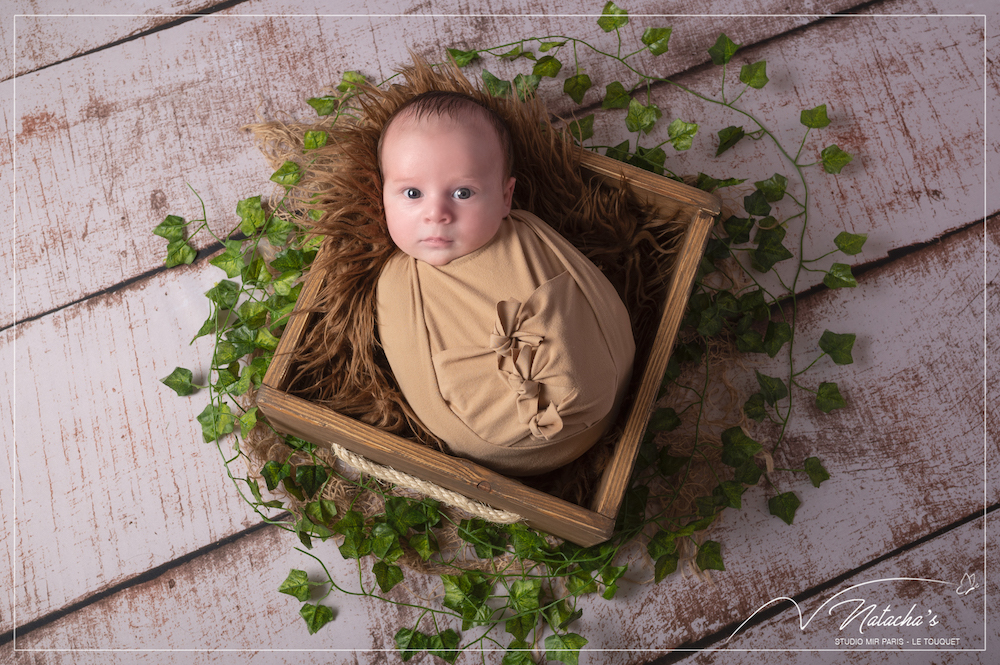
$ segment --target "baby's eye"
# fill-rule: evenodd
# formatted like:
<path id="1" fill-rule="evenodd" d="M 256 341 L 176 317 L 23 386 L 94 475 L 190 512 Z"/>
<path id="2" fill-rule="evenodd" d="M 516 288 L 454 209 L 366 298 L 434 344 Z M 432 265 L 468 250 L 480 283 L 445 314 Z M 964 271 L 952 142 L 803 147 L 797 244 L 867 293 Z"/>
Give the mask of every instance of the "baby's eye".
<path id="1" fill-rule="evenodd" d="M 403 191 L 405 197 L 411 199 L 415 199 L 421 197 L 421 193 L 419 189 L 413 188 L 408 188 Z"/>
<path id="2" fill-rule="evenodd" d="M 471 197 L 472 193 L 470 189 L 464 187 L 456 190 L 453 194 L 454 197 L 458 199 L 467 199 Z"/>

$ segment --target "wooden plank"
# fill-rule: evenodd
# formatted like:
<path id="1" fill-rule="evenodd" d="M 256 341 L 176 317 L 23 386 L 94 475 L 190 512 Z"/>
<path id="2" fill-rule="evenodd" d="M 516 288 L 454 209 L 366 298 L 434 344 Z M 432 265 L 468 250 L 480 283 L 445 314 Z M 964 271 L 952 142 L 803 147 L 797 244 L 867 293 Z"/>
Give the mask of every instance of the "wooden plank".
<path id="1" fill-rule="evenodd" d="M 665 650 L 696 641 L 746 619 L 768 598 L 799 594 L 958 521 L 1000 501 L 1000 488 L 985 483 L 1000 471 L 997 422 L 984 432 L 984 373 L 983 226 L 977 226 L 862 276 L 856 289 L 825 292 L 800 303 L 799 351 L 796 361 L 802 368 L 820 352 L 805 341 L 817 339 L 826 327 L 836 332 L 856 332 L 855 364 L 839 367 L 825 360 L 798 379 L 810 387 L 821 381 L 837 382 L 849 406 L 825 415 L 799 395 L 797 414 L 790 427 L 784 452 L 774 457 L 777 468 L 801 468 L 804 458 L 817 455 L 833 476 L 816 490 L 805 480 L 776 477 L 780 491 L 793 491 L 803 500 L 792 527 L 767 514 L 766 499 L 776 492 L 756 489 L 743 494 L 743 510 L 728 516 L 707 537 L 722 543 L 726 572 L 712 571 L 713 584 L 698 584 L 691 592 L 677 587 L 683 583 L 670 579 L 656 587 L 625 587 L 625 598 L 637 608 L 622 631 L 607 636 L 602 647 Z M 616 606 L 589 601 L 579 633 L 622 623 Z M 1000 381 L 1000 366 L 993 357 L 987 366 L 989 383 Z M 769 449 L 774 439 L 758 430 L 754 436 Z M 1000 309 L 991 308 L 989 325 L 1000 323 Z M 751 367 L 774 374 L 773 365 L 755 362 Z M 1000 229 L 990 228 L 989 237 L 994 246 L 1000 239 Z"/>
<path id="2" fill-rule="evenodd" d="M 27 622 L 249 526 L 259 520 L 238 497 L 224 473 L 216 444 L 204 444 L 195 417 L 209 402 L 205 392 L 181 399 L 159 381 L 180 364 L 194 371 L 194 383 L 204 383 L 211 354 L 209 337 L 187 346 L 209 311 L 203 294 L 223 273 L 207 265 L 176 270 L 64 309 L 39 320 L 20 325 L 4 339 L 4 385 L 13 385 L 16 404 L 15 440 L 18 495 L 15 500 L 4 499 L 5 507 L 15 509 L 18 528 L 15 553 L 18 622 Z M 9 630 L 11 618 L 5 613 L 1 631 Z"/>
<path id="3" fill-rule="evenodd" d="M 6 80 L 15 74 L 19 76 L 157 27 L 184 15 L 208 9 L 215 3 L 210 0 L 113 0 L 99 4 L 75 2 L 71 0 L 12 0 L 4 5 L 0 27 L 0 80 Z"/>
<path id="4" fill-rule="evenodd" d="M 658 585 L 642 584 L 642 565 L 636 564 L 615 601 L 586 600 L 584 617 L 573 628 L 590 640 L 589 648 L 651 650 L 634 661 L 714 633 L 749 616 L 767 598 L 801 593 L 980 510 L 983 499 L 982 361 L 983 303 L 980 278 L 983 273 L 983 227 L 962 232 L 862 276 L 858 289 L 833 291 L 808 298 L 800 306 L 802 340 L 814 337 L 826 326 L 840 331 L 846 316 L 858 338 L 854 365 L 837 368 L 827 363 L 816 366 L 803 380 L 837 380 L 851 408 L 825 416 L 803 404 L 790 435 L 789 453 L 776 459 L 777 466 L 797 466 L 806 455 L 820 455 L 833 477 L 816 490 L 803 480 L 781 481 L 783 489 L 796 491 L 804 499 L 793 528 L 766 514 L 765 496 L 759 488 L 744 495 L 744 510 L 726 517 L 709 535 L 723 544 L 727 571 L 713 573 L 714 585 L 700 584 L 675 575 Z M 391 635 L 414 618 L 399 607 L 332 597 L 339 621 L 314 637 L 306 637 L 293 601 L 273 591 L 292 567 L 317 573 L 316 565 L 292 549 L 297 542 L 290 533 L 278 538 L 265 530 L 189 562 L 159 578 L 111 596 L 22 637 L 18 644 L 25 648 L 392 648 Z M 353 585 L 357 577 L 330 544 L 317 550 L 339 582 Z M 1000 471 L 996 429 L 990 431 L 989 477 Z M 417 579 L 409 583 L 418 596 L 433 597 L 437 582 Z M 76 562 L 60 561 L 59 577 L 77 577 Z M 358 662 L 380 662 L 383 653 L 357 653 Z M 188 662 L 181 658 L 211 658 L 186 653 L 152 662 Z M 45 653 L 38 662 L 60 662 L 67 655 Z M 282 654 L 256 654 L 265 662 L 284 662 Z M 994 359 L 988 379 L 994 386 L 1000 374 Z M 988 230 L 994 247 L 1000 240 L 1000 228 Z M 1000 499 L 996 486 L 985 496 L 991 504 Z M 235 578 L 259 580 L 257 584 L 233 583 Z M 811 351 L 801 353 L 797 361 L 810 360 Z"/>
<path id="5" fill-rule="evenodd" d="M 198 218 L 198 204 L 185 183 L 190 183 L 203 197 L 216 234 L 233 227 L 236 200 L 263 191 L 267 170 L 247 139 L 235 131 L 251 120 L 264 95 L 263 114 L 286 108 L 306 119 L 312 112 L 301 99 L 340 79 L 343 70 L 357 67 L 376 80 L 407 59 L 405 46 L 436 59 L 443 43 L 463 44 L 487 33 L 491 41 L 509 40 L 520 34 L 544 32 L 594 35 L 593 18 L 303 18 L 242 17 L 221 13 L 22 77 L 17 100 L 18 200 L 18 251 L 23 260 L 19 315 L 34 316 L 155 268 L 162 260 L 163 242 L 147 233 L 169 212 Z M 724 19 L 689 19 L 676 24 L 677 53 L 653 66 L 664 73 L 705 61 L 705 50 L 713 41 L 701 33 L 718 29 Z M 730 31 L 750 43 L 807 20 L 754 18 L 743 19 Z M 827 63 L 810 57 L 805 73 L 796 66 L 798 85 L 831 76 Z M 583 53 L 581 63 L 600 80 L 615 77 L 595 56 Z M 290 56 L 287 44 L 351 44 L 351 50 L 304 49 Z M 240 4 L 241 11 L 269 11 L 284 6 L 264 2 Z M 546 92 L 562 100 L 558 82 L 551 81 Z M 936 227 L 918 235 L 926 239 L 938 234 Z M 633 21 L 635 31 L 655 20 Z M 604 46 L 613 36 L 598 36 L 598 44 Z M 878 139 L 895 142 L 891 135 Z"/>
<path id="6" fill-rule="evenodd" d="M 802 613 L 801 622 L 796 607 L 786 601 L 780 614 L 758 625 L 743 630 L 712 645 L 712 653 L 702 653 L 684 662 L 711 663 L 719 652 L 726 652 L 727 663 L 759 663 L 760 655 L 749 650 L 806 650 L 819 649 L 840 652 L 853 663 L 882 663 L 891 657 L 887 652 L 907 652 L 906 663 L 934 664 L 990 662 L 984 651 L 1000 634 L 1000 625 L 995 618 L 1000 607 L 996 594 L 987 592 L 985 574 L 987 548 L 996 552 L 1000 537 L 986 531 L 984 517 L 953 529 L 915 548 L 896 555 L 798 603 Z M 756 599 L 763 605 L 772 599 L 760 596 Z M 897 616 L 893 626 L 887 618 Z M 734 631 L 726 630 L 726 638 Z"/>

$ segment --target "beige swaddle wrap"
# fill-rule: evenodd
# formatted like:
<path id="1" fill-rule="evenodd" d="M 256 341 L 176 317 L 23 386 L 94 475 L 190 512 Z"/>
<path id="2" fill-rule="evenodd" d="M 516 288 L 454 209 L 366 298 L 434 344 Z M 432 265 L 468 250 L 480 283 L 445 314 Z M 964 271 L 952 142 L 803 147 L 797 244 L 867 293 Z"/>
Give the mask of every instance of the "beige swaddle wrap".
<path id="1" fill-rule="evenodd" d="M 377 297 L 378 330 L 383 348 L 403 395 L 423 424 L 446 444 L 449 453 L 472 460 L 508 475 L 530 475 L 548 471 L 570 462 L 591 447 L 613 422 L 629 380 L 635 349 L 627 311 L 607 278 L 566 240 L 530 212 L 515 210 L 505 219 L 494 239 L 474 252 L 437 268 L 399 252 L 389 260 L 379 278 Z"/>

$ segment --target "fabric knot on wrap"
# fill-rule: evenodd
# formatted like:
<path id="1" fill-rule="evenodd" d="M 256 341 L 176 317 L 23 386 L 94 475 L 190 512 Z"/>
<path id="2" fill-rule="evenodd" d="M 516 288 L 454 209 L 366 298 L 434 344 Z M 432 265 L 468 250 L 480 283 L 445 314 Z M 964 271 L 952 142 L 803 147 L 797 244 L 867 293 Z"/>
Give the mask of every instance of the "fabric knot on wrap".
<path id="1" fill-rule="evenodd" d="M 551 401 L 539 411 L 540 384 L 534 379 L 533 365 L 537 347 L 543 343 L 544 336 L 520 330 L 522 304 L 514 299 L 497 303 L 497 316 L 493 333 L 490 338 L 490 346 L 497 355 L 497 368 L 515 394 L 519 422 L 528 426 L 533 437 L 548 441 L 562 430 L 562 423 L 557 404 Z"/>
<path id="2" fill-rule="evenodd" d="M 513 210 L 492 241 L 478 251 L 436 267 L 400 253 L 388 262 L 379 277 L 377 318 L 380 341 L 402 393 L 420 421 L 443 441 L 449 453 L 474 460 L 503 474 L 524 475 L 542 473 L 564 465 L 592 446 L 613 422 L 629 381 L 634 348 L 628 314 L 611 284 L 597 268 L 564 239 L 532 214 Z"/>

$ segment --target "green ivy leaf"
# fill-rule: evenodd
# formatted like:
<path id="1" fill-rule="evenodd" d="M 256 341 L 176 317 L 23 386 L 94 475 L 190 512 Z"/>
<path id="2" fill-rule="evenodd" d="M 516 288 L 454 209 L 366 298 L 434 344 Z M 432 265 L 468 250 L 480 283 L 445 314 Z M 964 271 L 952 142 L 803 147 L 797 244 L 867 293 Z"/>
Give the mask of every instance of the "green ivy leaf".
<path id="1" fill-rule="evenodd" d="M 672 431 L 678 427 L 681 422 L 679 417 L 674 409 L 669 407 L 665 407 L 656 410 L 650 419 L 647 430 L 652 431 Z"/>
<path id="2" fill-rule="evenodd" d="M 762 60 L 754 63 L 741 66 L 739 80 L 744 83 L 755 89 L 761 89 L 768 83 L 769 79 L 766 74 L 766 61 Z"/>
<path id="3" fill-rule="evenodd" d="M 465 572 L 461 576 L 441 575 L 445 593 L 443 604 L 448 608 L 459 612 L 463 619 L 462 630 L 466 630 L 473 625 L 484 625 L 489 623 L 493 611 L 485 602 L 490 590 L 490 584 L 484 581 L 477 573 Z"/>
<path id="4" fill-rule="evenodd" d="M 767 180 L 754 182 L 755 187 L 762 192 L 767 202 L 776 202 L 782 199 L 786 193 L 787 185 L 787 179 L 782 175 L 776 173 Z"/>
<path id="5" fill-rule="evenodd" d="M 756 236 L 757 247 L 751 251 L 751 265 L 756 271 L 766 272 L 772 268 L 775 263 L 792 258 L 793 254 L 781 243 L 786 233 L 785 229 L 780 226 L 776 226 L 768 229 L 759 230 Z"/>
<path id="6" fill-rule="evenodd" d="M 268 491 L 274 491 L 280 482 L 291 474 L 291 466 L 287 463 L 279 463 L 272 460 L 265 463 L 261 470 L 261 476 L 264 478 Z"/>
<path id="7" fill-rule="evenodd" d="M 724 152 L 731 148 L 746 135 L 742 127 L 730 126 L 723 129 L 718 132 L 719 141 L 719 145 L 715 154 L 716 158 Z"/>
<path id="8" fill-rule="evenodd" d="M 311 589 L 306 571 L 292 569 L 288 577 L 282 583 L 279 588 L 279 592 L 290 595 L 303 602 L 307 601 L 310 597 Z"/>
<path id="9" fill-rule="evenodd" d="M 427 636 L 420 632 L 407 628 L 402 628 L 394 635 L 394 640 L 401 657 L 404 662 L 408 661 L 414 655 L 426 649 L 427 645 Z"/>
<path id="10" fill-rule="evenodd" d="M 743 408 L 746 415 L 753 420 L 759 422 L 763 421 L 766 416 L 764 396 L 758 392 L 752 395 L 745 403 Z"/>
<path id="11" fill-rule="evenodd" d="M 644 133 L 648 134 L 657 121 L 662 117 L 662 113 L 656 105 L 651 103 L 647 107 L 633 98 L 629 103 L 628 112 L 626 118 L 626 127 L 631 132 L 643 131 Z"/>
<path id="12" fill-rule="evenodd" d="M 815 402 L 817 408 L 828 414 L 832 410 L 846 406 L 846 403 L 840 393 L 836 383 L 828 382 L 824 382 L 819 385 Z"/>
<path id="13" fill-rule="evenodd" d="M 849 265 L 840 263 L 834 263 L 823 279 L 823 283 L 829 288 L 856 287 L 857 283 L 852 273 Z"/>
<path id="14" fill-rule="evenodd" d="M 192 384 L 193 375 L 191 371 L 185 368 L 179 367 L 175 367 L 171 374 L 159 380 L 173 390 L 177 395 L 182 396 L 190 395 L 197 391 L 199 387 Z"/>
<path id="15" fill-rule="evenodd" d="M 780 322 L 770 321 L 763 339 L 763 345 L 765 350 L 769 357 L 774 358 L 785 343 L 791 340 L 792 337 L 790 325 L 786 322 Z"/>
<path id="16" fill-rule="evenodd" d="M 386 563 L 384 560 L 378 560 L 373 566 L 373 573 L 376 577 L 376 581 L 383 593 L 390 591 L 394 586 L 403 581 L 404 577 L 402 570 L 398 565 Z"/>
<path id="17" fill-rule="evenodd" d="M 546 52 L 555 48 L 563 46 L 567 41 L 553 41 L 551 42 L 542 42 L 539 47 L 539 52 Z"/>
<path id="18" fill-rule="evenodd" d="M 264 302 L 247 300 L 238 309 L 238 315 L 241 323 L 251 329 L 255 329 L 260 327 L 266 323 L 266 319 L 268 312 L 267 304 Z"/>
<path id="19" fill-rule="evenodd" d="M 749 215 L 765 216 L 769 215 L 771 211 L 771 207 L 768 202 L 768 198 L 764 192 L 758 188 L 751 194 L 744 197 L 744 208 Z"/>
<path id="20" fill-rule="evenodd" d="M 397 560 L 404 553 L 401 546 L 398 533 L 388 524 L 384 523 L 374 525 L 371 533 L 372 537 L 371 552 L 380 559 L 390 563 Z"/>
<path id="21" fill-rule="evenodd" d="M 449 663 L 454 663 L 461 651 L 457 648 L 460 640 L 459 635 L 452 629 L 446 629 L 446 630 L 429 637 L 427 641 L 427 651 L 432 655 L 437 656 Z"/>
<path id="22" fill-rule="evenodd" d="M 549 55 L 538 59 L 533 67 L 532 74 L 539 76 L 555 77 L 561 69 L 562 63 L 554 56 Z"/>
<path id="23" fill-rule="evenodd" d="M 509 644 L 500 665 L 537 665 L 531 655 L 532 648 L 527 642 L 515 638 Z"/>
<path id="24" fill-rule="evenodd" d="M 665 556 L 677 554 L 677 544 L 675 534 L 661 529 L 647 542 L 647 552 L 652 560 L 656 561 Z"/>
<path id="25" fill-rule="evenodd" d="M 167 254 L 165 260 L 165 266 L 168 268 L 183 264 L 191 264 L 197 255 L 197 251 L 184 240 L 176 240 L 169 243 L 167 249 Z"/>
<path id="26" fill-rule="evenodd" d="M 854 234 L 844 231 L 837 235 L 834 241 L 839 250 L 848 255 L 856 255 L 861 252 L 867 238 L 867 234 Z"/>
<path id="27" fill-rule="evenodd" d="M 829 125 L 830 121 L 827 115 L 827 109 L 826 104 L 822 104 L 812 109 L 802 110 L 800 114 L 800 122 L 807 127 L 815 129 L 823 128 Z"/>
<path id="28" fill-rule="evenodd" d="M 580 649 L 588 643 L 586 639 L 575 633 L 568 633 L 561 635 L 557 634 L 546 637 L 545 642 L 546 653 L 545 656 L 547 660 L 554 660 L 569 665 L 578 665 Z M 610 1 L 608 4 L 613 5 Z"/>
<path id="29" fill-rule="evenodd" d="M 627 11 L 618 7 L 613 2 L 609 1 L 603 6 L 602 15 L 597 21 L 598 25 L 605 33 L 625 26 L 628 22 Z"/>
<path id="30" fill-rule="evenodd" d="M 726 179 L 717 179 L 700 172 L 699 173 L 694 187 L 710 193 L 716 189 L 736 185 L 745 181 L 745 179 L 730 178 Z"/>
<path id="31" fill-rule="evenodd" d="M 314 109 L 318 116 L 327 116 L 333 113 L 337 108 L 339 103 L 337 97 L 327 96 L 321 96 L 323 97 L 310 98 L 306 100 L 306 103 Z"/>
<path id="32" fill-rule="evenodd" d="M 750 240 L 750 233 L 754 225 L 754 220 L 750 218 L 730 217 L 723 222 L 723 227 L 730 238 L 731 244 L 744 244 Z"/>
<path id="33" fill-rule="evenodd" d="M 517 44 L 514 48 L 507 52 L 498 56 L 502 59 L 514 60 L 519 57 L 525 54 L 522 44 Z"/>
<path id="34" fill-rule="evenodd" d="M 240 291 L 240 286 L 235 282 L 228 280 L 222 280 L 205 293 L 206 297 L 221 309 L 232 309 L 235 305 L 238 299 Z"/>
<path id="35" fill-rule="evenodd" d="M 210 264 L 223 270 L 229 278 L 238 277 L 241 272 L 244 264 L 241 246 L 241 241 L 235 240 L 225 240 L 225 251 L 209 261 Z"/>
<path id="36" fill-rule="evenodd" d="M 606 86 L 606 93 L 602 103 L 602 109 L 623 108 L 628 108 L 630 100 L 629 93 L 620 82 L 614 81 Z"/>
<path id="37" fill-rule="evenodd" d="M 815 488 L 819 488 L 821 483 L 829 479 L 830 475 L 817 457 L 810 457 L 805 460 L 804 468 Z"/>
<path id="38" fill-rule="evenodd" d="M 328 135 L 326 131 L 320 130 L 307 130 L 304 135 L 304 150 L 313 150 L 325 146 L 328 140 Z"/>
<path id="39" fill-rule="evenodd" d="M 856 334 L 837 334 L 825 329 L 819 341 L 820 349 L 829 355 L 835 364 L 842 365 L 853 364 L 852 350 L 856 339 Z"/>
<path id="40" fill-rule="evenodd" d="M 788 492 L 777 495 L 768 500 L 769 513 L 780 518 L 789 525 L 793 524 L 795 513 L 801 502 L 797 496 L 792 492 Z"/>
<path id="41" fill-rule="evenodd" d="M 360 85 L 364 84 L 366 80 L 365 76 L 354 70 L 349 70 L 344 72 L 343 78 L 340 84 L 336 85 L 337 90 L 344 93 L 351 92 Z"/>
<path id="42" fill-rule="evenodd" d="M 677 457 L 669 454 L 668 448 L 664 448 L 659 451 L 657 462 L 657 468 L 664 477 L 669 477 L 677 473 L 689 463 L 691 457 Z"/>
<path id="43" fill-rule="evenodd" d="M 738 49 L 740 45 L 733 43 L 723 32 L 718 38 L 716 42 L 708 51 L 714 64 L 721 65 L 728 63 Z"/>
<path id="44" fill-rule="evenodd" d="M 154 234 L 164 238 L 169 242 L 182 241 L 186 239 L 186 223 L 184 219 L 178 216 L 172 215 L 168 215 L 153 231 Z"/>
<path id="45" fill-rule="evenodd" d="M 519 99 L 524 101 L 533 96 L 540 83 L 541 77 L 534 75 L 529 75 L 517 74 L 513 81 L 513 86 Z"/>
<path id="46" fill-rule="evenodd" d="M 589 115 L 579 120 L 572 121 L 568 126 L 569 131 L 574 138 L 581 143 L 587 139 L 593 136 L 594 113 Z"/>
<path id="47" fill-rule="evenodd" d="M 582 73 L 568 78 L 564 81 L 563 91 L 570 96 L 577 104 L 581 104 L 586 91 L 592 87 L 592 83 L 589 75 Z"/>
<path id="48" fill-rule="evenodd" d="M 736 338 L 737 349 L 741 352 L 746 353 L 764 353 L 765 349 L 763 339 L 759 331 L 748 329 L 737 333 Z"/>
<path id="49" fill-rule="evenodd" d="M 254 428 L 257 422 L 258 407 L 253 407 L 237 418 L 239 419 L 241 431 L 245 434 Z M 246 392 L 249 388 L 250 375 L 254 372 L 249 371 L 245 371 L 243 376 L 240 381 L 241 384 L 245 379 L 248 385 L 244 388 L 240 384 L 240 388 L 234 391 L 235 396 Z"/>
<path id="50" fill-rule="evenodd" d="M 657 56 L 667 52 L 669 39 L 673 28 L 669 27 L 667 28 L 646 28 L 641 38 L 642 43 L 648 46 L 651 54 Z"/>
<path id="51" fill-rule="evenodd" d="M 422 560 L 427 561 L 435 553 L 440 551 L 437 539 L 432 532 L 428 532 L 416 534 L 408 539 L 408 545 L 420 556 Z"/>
<path id="52" fill-rule="evenodd" d="M 223 402 L 218 407 L 214 404 L 210 404 L 196 417 L 201 425 L 204 441 L 209 442 L 214 441 L 224 435 L 232 432 L 234 428 L 235 418 L 228 404 Z"/>
<path id="53" fill-rule="evenodd" d="M 738 425 L 724 430 L 721 436 L 723 447 L 721 461 L 725 464 L 732 467 L 740 467 L 762 450 L 762 445 L 749 437 Z"/>
<path id="54" fill-rule="evenodd" d="M 727 480 L 721 482 L 712 492 L 723 498 L 726 502 L 726 507 L 731 507 L 738 510 L 741 509 L 741 498 L 745 488 L 742 483 L 735 480 Z"/>
<path id="55" fill-rule="evenodd" d="M 711 540 L 707 540 L 698 547 L 695 562 L 701 571 L 711 569 L 723 571 L 725 570 L 722 558 L 720 543 Z"/>
<path id="56" fill-rule="evenodd" d="M 321 489 L 328 479 L 328 475 L 322 466 L 316 465 L 301 465 L 296 468 L 295 475 L 295 482 L 303 491 L 306 497 L 310 497 L 316 494 Z"/>
<path id="57" fill-rule="evenodd" d="M 512 92 L 512 86 L 510 82 L 498 78 L 488 71 L 489 70 L 483 69 L 481 76 L 490 95 L 494 97 L 505 98 L 510 96 Z"/>
<path id="58" fill-rule="evenodd" d="M 821 152 L 821 158 L 824 171 L 833 174 L 839 174 L 844 166 L 845 166 L 853 160 L 853 155 L 842 150 L 835 144 L 825 147 Z"/>
<path id="59" fill-rule="evenodd" d="M 754 459 L 749 459 L 743 464 L 736 468 L 734 475 L 734 481 L 748 485 L 756 485 L 762 475 L 762 471 Z"/>
<path id="60" fill-rule="evenodd" d="M 661 175 L 663 174 L 664 170 L 663 166 L 665 162 L 665 152 L 660 148 L 647 149 L 637 145 L 636 154 L 627 161 L 629 163 L 645 170 Z"/>
<path id="61" fill-rule="evenodd" d="M 280 168 L 271 175 L 270 180 L 286 187 L 292 187 L 300 181 L 302 174 L 299 165 L 291 161 L 285 161 Z"/>
<path id="62" fill-rule="evenodd" d="M 323 605 L 314 605 L 305 603 L 300 610 L 300 615 L 306 623 L 309 634 L 314 634 L 334 618 L 331 608 Z"/>
<path id="63" fill-rule="evenodd" d="M 463 67 L 475 60 L 479 59 L 478 51 L 474 50 L 465 51 L 459 49 L 447 48 L 446 52 L 455 62 L 458 67 Z"/>
<path id="64" fill-rule="evenodd" d="M 318 499 L 307 504 L 304 511 L 306 516 L 314 523 L 318 525 L 332 525 L 337 514 L 337 510 L 336 505 L 333 501 L 325 499 Z"/>
<path id="65" fill-rule="evenodd" d="M 629 149 L 629 141 L 626 140 L 616 146 L 610 147 L 606 150 L 606 156 L 619 161 L 626 162 L 628 161 L 630 156 Z"/>
<path id="66" fill-rule="evenodd" d="M 477 557 L 484 559 L 492 558 L 506 552 L 507 541 L 504 533 L 500 531 L 497 525 L 478 518 L 461 521 L 456 534 L 464 541 L 473 544 Z"/>
<path id="67" fill-rule="evenodd" d="M 687 150 L 691 148 L 694 136 L 697 132 L 699 127 L 697 123 L 688 123 L 679 119 L 675 119 L 668 127 L 668 137 L 676 150 Z"/>
<path id="68" fill-rule="evenodd" d="M 761 393 L 765 401 L 773 407 L 778 401 L 784 398 L 789 394 L 786 385 L 781 379 L 765 375 L 756 370 L 755 373 L 758 383 L 761 388 Z"/>
<path id="69" fill-rule="evenodd" d="M 661 556 L 655 560 L 654 569 L 654 579 L 655 583 L 659 583 L 668 575 L 676 571 L 679 559 L 679 554 L 675 553 Z"/>

